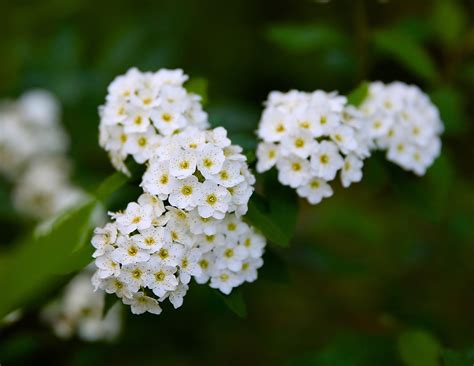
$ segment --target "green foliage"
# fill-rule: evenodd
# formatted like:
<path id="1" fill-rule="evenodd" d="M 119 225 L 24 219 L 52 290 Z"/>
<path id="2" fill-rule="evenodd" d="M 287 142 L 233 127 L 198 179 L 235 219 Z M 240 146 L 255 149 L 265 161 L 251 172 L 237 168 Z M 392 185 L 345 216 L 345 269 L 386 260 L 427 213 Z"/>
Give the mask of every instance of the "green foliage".
<path id="1" fill-rule="evenodd" d="M 324 24 L 312 25 L 288 25 L 283 24 L 279 25 L 275 25 L 266 30 L 266 36 L 270 41 L 287 50 L 293 52 L 303 53 L 309 51 L 325 49 L 346 45 L 349 41 L 348 37 L 343 33 L 333 27 Z"/>
<path id="2" fill-rule="evenodd" d="M 364 81 L 358 86 L 358 87 L 349 93 L 347 97 L 348 101 L 349 104 L 354 106 L 357 107 L 361 105 L 367 97 L 369 93 L 369 86 L 368 82 Z"/>
<path id="3" fill-rule="evenodd" d="M 373 34 L 373 43 L 377 51 L 393 59 L 417 76 L 435 85 L 439 80 L 439 74 L 436 66 L 429 54 L 421 44 L 414 39 L 401 32 L 390 30 L 379 30 Z"/>
<path id="4" fill-rule="evenodd" d="M 110 177 L 100 186 L 97 197 L 90 198 L 87 202 L 66 212 L 55 220 L 48 229 L 40 231 L 15 247 L 4 259 L 0 271 L 0 290 L 9 296 L 0 297 L 0 318 L 20 306 L 27 304 L 42 292 L 46 290 L 58 280 L 58 274 L 66 274 L 78 270 L 90 262 L 91 254 L 91 246 L 86 244 L 89 240 L 93 224 L 93 215 L 100 206 L 100 200 L 104 200 L 126 182 L 122 175 L 116 174 Z"/>
<path id="5" fill-rule="evenodd" d="M 462 352 L 451 350 L 444 350 L 442 353 L 442 358 L 444 363 L 443 366 L 463 366 L 470 365 L 474 364 L 474 353 L 472 352 Z"/>
<path id="6" fill-rule="evenodd" d="M 296 195 L 293 189 L 278 184 L 270 185 L 269 182 L 274 182 L 275 176 L 266 175 L 265 179 L 267 183 L 265 188 L 265 197 L 258 194 L 254 193 L 249 202 L 249 209 L 245 219 L 262 232 L 265 237 L 275 244 L 282 246 L 288 246 L 295 230 L 298 209 Z"/>
<path id="7" fill-rule="evenodd" d="M 445 127 L 445 133 L 449 135 L 455 135 L 465 131 L 467 124 L 467 117 L 465 113 L 464 100 L 464 96 L 457 90 L 451 87 L 440 87 L 431 92 L 430 96 L 433 102 L 439 109 L 441 117 Z"/>
<path id="8" fill-rule="evenodd" d="M 394 365 L 393 361 L 393 354 L 391 354 L 390 340 L 382 337 L 370 337 L 359 334 L 345 334 L 333 339 L 330 344 L 319 351 L 310 354 L 295 361 L 289 363 L 289 366 L 363 366 L 380 365 L 389 366 Z"/>
<path id="9" fill-rule="evenodd" d="M 430 334 L 424 331 L 417 330 L 413 330 L 402 333 L 399 337 L 398 342 L 398 347 L 400 358 L 406 366 L 440 366 L 440 357 L 441 347 L 437 340 Z"/>
<path id="10" fill-rule="evenodd" d="M 196 94 L 200 96 L 201 98 L 201 103 L 205 106 L 208 102 L 208 83 L 207 79 L 201 78 L 192 78 L 186 82 L 185 87 L 188 92 Z"/>
<path id="11" fill-rule="evenodd" d="M 224 295 L 219 292 L 216 293 L 219 295 L 231 311 L 241 318 L 246 318 L 247 314 L 247 309 L 245 301 L 243 295 L 243 291 L 240 289 L 235 289 L 228 295 Z"/>
<path id="12" fill-rule="evenodd" d="M 464 11 L 459 2 L 455 0 L 437 0 L 433 9 L 432 20 L 432 27 L 436 37 L 438 39 L 447 47 L 452 47 L 458 45 L 462 40 L 467 27 L 468 17 L 468 13 Z"/>

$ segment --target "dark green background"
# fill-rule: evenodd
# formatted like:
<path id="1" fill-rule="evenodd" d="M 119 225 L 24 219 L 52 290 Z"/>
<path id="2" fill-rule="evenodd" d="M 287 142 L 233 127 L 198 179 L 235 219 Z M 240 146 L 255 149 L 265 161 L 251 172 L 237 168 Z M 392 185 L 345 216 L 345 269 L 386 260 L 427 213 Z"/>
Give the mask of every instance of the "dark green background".
<path id="1" fill-rule="evenodd" d="M 156 70 L 161 67 L 182 68 L 191 76 L 208 80 L 208 110 L 212 124 L 226 126 L 234 140 L 250 150 L 255 147 L 254 133 L 265 98 L 270 90 L 338 90 L 346 94 L 365 79 L 414 83 L 430 94 L 440 109 L 446 126 L 442 155 L 422 179 L 385 161 L 382 154 L 376 154 L 367 161 L 362 182 L 344 190 L 337 183 L 334 196 L 315 207 L 299 202 L 298 228 L 289 248 L 269 246 L 258 282 L 242 286 L 249 316 L 240 320 L 211 289 L 193 285 L 182 308 L 175 311 L 168 305 L 161 316 L 128 316 L 121 339 L 109 345 L 57 340 L 37 319 L 33 308 L 17 325 L 0 331 L 0 364 L 5 365 L 49 364 L 80 365 L 305 365 L 344 366 L 363 365 L 454 366 L 471 365 L 474 346 L 474 265 L 474 173 L 473 117 L 474 113 L 474 1 L 404 1 L 334 0 L 325 5 L 315 1 L 224 0 L 192 1 L 91 1 L 77 0 L 7 1 L 0 1 L 0 97 L 15 97 L 32 86 L 52 90 L 64 105 L 63 122 L 72 139 L 70 156 L 75 163 L 74 181 L 91 192 L 113 170 L 97 142 L 97 108 L 104 100 L 107 85 L 116 76 L 134 65 L 144 70 Z M 0 230 L 4 247 L 18 239 L 30 224 L 15 217 L 8 202 L 8 185 L 3 181 L 0 191 Z"/>

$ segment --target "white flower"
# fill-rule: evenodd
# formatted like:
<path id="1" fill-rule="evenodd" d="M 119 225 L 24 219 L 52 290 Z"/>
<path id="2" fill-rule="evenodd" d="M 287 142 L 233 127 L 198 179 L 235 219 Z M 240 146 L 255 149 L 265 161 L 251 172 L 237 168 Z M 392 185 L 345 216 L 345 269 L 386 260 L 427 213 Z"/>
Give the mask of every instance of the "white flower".
<path id="1" fill-rule="evenodd" d="M 115 261 L 124 265 L 147 261 L 150 257 L 150 254 L 148 250 L 139 247 L 132 239 L 128 238 L 122 236 L 118 238 L 117 243 L 118 247 L 111 253 L 111 258 Z"/>
<path id="2" fill-rule="evenodd" d="M 216 264 L 217 269 L 223 269 L 227 268 L 235 272 L 240 271 L 242 266 L 242 262 L 246 257 L 247 253 L 245 249 L 241 246 L 234 242 L 230 241 L 226 241 L 225 245 L 218 247 L 215 251 L 217 259 Z"/>
<path id="3" fill-rule="evenodd" d="M 175 277 L 176 267 L 166 266 L 156 262 L 152 262 L 149 266 L 149 272 L 147 273 L 146 284 L 153 292 L 156 296 L 161 297 L 165 295 L 167 291 L 172 291 L 176 289 L 178 285 L 178 279 Z"/>
<path id="4" fill-rule="evenodd" d="M 308 132 L 303 131 L 296 133 L 292 133 L 284 137 L 281 141 L 281 148 L 280 152 L 283 156 L 294 155 L 299 157 L 305 159 L 310 156 L 310 155 L 315 148 L 315 142 L 312 135 Z"/>
<path id="5" fill-rule="evenodd" d="M 169 173 L 169 165 L 166 161 L 161 161 L 151 160 L 149 167 L 145 173 L 141 185 L 144 190 L 153 195 L 157 195 L 160 197 L 167 197 L 167 195 L 171 193 L 176 183 L 176 178 Z"/>
<path id="6" fill-rule="evenodd" d="M 172 304 L 175 309 L 176 309 L 182 306 L 184 297 L 186 294 L 188 290 L 188 285 L 181 283 L 180 283 L 175 290 L 171 291 L 169 291 L 165 297 L 167 297 Z"/>
<path id="7" fill-rule="evenodd" d="M 137 264 L 125 265 L 121 267 L 121 272 L 119 277 L 123 282 L 127 284 L 127 286 L 132 293 L 138 292 L 141 287 L 144 286 L 148 268 L 144 263 L 139 263 Z"/>
<path id="8" fill-rule="evenodd" d="M 323 198 L 326 198 L 332 196 L 333 192 L 332 188 L 330 186 L 327 182 L 322 179 L 318 178 L 312 178 L 306 185 L 298 187 L 297 192 L 301 197 L 307 198 L 308 202 L 312 204 L 317 204 L 321 202 Z"/>
<path id="9" fill-rule="evenodd" d="M 242 264 L 242 268 L 240 274 L 241 277 L 244 281 L 249 282 L 253 282 L 257 279 L 258 275 L 257 270 L 263 266 L 263 260 L 259 257 L 257 258 L 249 258 L 245 260 Z"/>
<path id="10" fill-rule="evenodd" d="M 300 158 L 291 154 L 290 156 L 281 159 L 277 162 L 278 174 L 278 178 L 281 183 L 289 186 L 295 188 L 305 184 L 311 177 L 311 173 L 310 164 L 308 160 Z"/>
<path id="11" fill-rule="evenodd" d="M 349 155 L 345 158 L 343 167 L 341 173 L 341 180 L 343 187 L 347 187 L 354 182 L 359 182 L 362 178 L 362 173 L 363 161 L 358 158 L 354 155 Z"/>
<path id="12" fill-rule="evenodd" d="M 119 262 L 114 259 L 108 254 L 105 254 L 100 256 L 96 259 L 95 263 L 98 268 L 98 272 L 97 273 L 99 278 L 105 278 L 113 276 L 118 277 L 121 271 L 120 267 Z"/>
<path id="13" fill-rule="evenodd" d="M 197 163 L 199 170 L 205 178 L 209 178 L 213 175 L 218 173 L 221 169 L 226 158 L 222 149 L 217 146 L 210 144 L 206 144 L 202 149 L 199 154 L 198 163 Z"/>
<path id="14" fill-rule="evenodd" d="M 119 214 L 116 221 L 119 229 L 122 233 L 127 234 L 131 233 L 135 230 L 143 230 L 149 228 L 151 225 L 153 211 L 153 207 L 150 205 L 141 206 L 137 203 L 132 202 L 128 204 L 126 211 L 122 214 Z"/>
<path id="15" fill-rule="evenodd" d="M 182 179 L 188 177 L 194 173 L 196 169 L 197 163 L 197 159 L 196 155 L 189 151 L 181 149 L 177 149 L 177 151 L 174 151 L 173 155 L 170 160 L 169 165 L 169 171 L 175 178 Z"/>
<path id="16" fill-rule="evenodd" d="M 257 172 L 261 173 L 271 169 L 275 165 L 277 161 L 279 149 L 277 144 L 263 142 L 258 145 L 256 154 L 258 159 L 256 168 Z"/>
<path id="17" fill-rule="evenodd" d="M 218 271 L 215 275 L 211 277 L 210 287 L 215 288 L 219 290 L 223 293 L 227 295 L 231 292 L 233 288 L 239 286 L 241 283 L 239 276 L 235 273 L 227 269 L 223 269 Z"/>
<path id="18" fill-rule="evenodd" d="M 189 177 L 179 180 L 176 183 L 168 198 L 170 204 L 178 208 L 185 209 L 191 209 L 195 207 L 200 198 L 201 194 L 200 186 L 201 184 L 195 176 L 189 176 Z"/>
<path id="19" fill-rule="evenodd" d="M 133 314 L 142 314 L 146 312 L 149 312 L 153 314 L 159 315 L 162 311 L 158 301 L 155 299 L 145 295 L 142 291 L 135 293 L 131 299 L 125 298 L 123 300 L 124 304 L 131 306 L 131 310 Z"/>
<path id="20" fill-rule="evenodd" d="M 200 276 L 202 272 L 201 268 L 198 263 L 201 257 L 201 252 L 196 248 L 194 248 L 189 250 L 182 256 L 180 266 L 180 274 L 179 276 L 180 280 L 183 284 L 187 284 L 190 282 L 191 276 Z"/>
<path id="21" fill-rule="evenodd" d="M 344 162 L 342 158 L 336 145 L 332 142 L 326 141 L 322 141 L 316 148 L 311 157 L 311 167 L 316 177 L 329 181 L 334 179 L 338 170 L 342 167 Z"/>
<path id="22" fill-rule="evenodd" d="M 227 189 L 216 184 L 210 181 L 206 181 L 202 184 L 201 189 L 202 193 L 199 202 L 198 210 L 200 215 L 205 218 L 212 217 L 217 219 L 221 219 L 225 216 L 225 212 L 228 210 L 228 206 L 231 198 L 230 194 Z"/>
<path id="23" fill-rule="evenodd" d="M 168 242 L 169 239 L 166 236 L 165 229 L 162 227 L 151 227 L 144 230 L 140 230 L 140 233 L 132 236 L 131 238 L 133 242 L 137 244 L 137 246 L 148 251 L 150 253 L 154 253 L 163 247 L 164 244 Z"/>

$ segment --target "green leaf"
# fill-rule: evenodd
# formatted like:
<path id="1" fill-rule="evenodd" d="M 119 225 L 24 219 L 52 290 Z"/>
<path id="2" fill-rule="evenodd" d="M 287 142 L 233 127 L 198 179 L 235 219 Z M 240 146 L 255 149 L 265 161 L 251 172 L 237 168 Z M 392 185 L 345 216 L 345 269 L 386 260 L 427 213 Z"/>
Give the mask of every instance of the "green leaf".
<path id="1" fill-rule="evenodd" d="M 102 182 L 97 190 L 95 195 L 98 200 L 103 202 L 127 182 L 129 178 L 120 172 L 116 172 L 107 178 Z"/>
<path id="2" fill-rule="evenodd" d="M 424 331 L 418 330 L 413 330 L 402 333 L 399 337 L 398 342 L 398 349 L 401 360 L 408 366 L 440 366 L 439 357 L 440 357 L 441 347 L 437 340 L 430 334 Z"/>
<path id="3" fill-rule="evenodd" d="M 440 114 L 445 127 L 446 134 L 451 135 L 459 134 L 464 131 L 467 124 L 467 117 L 464 108 L 463 94 L 451 87 L 441 87 L 430 93 L 430 96 L 435 105 L 439 108 Z"/>
<path id="4" fill-rule="evenodd" d="M 474 364 L 474 354 L 471 352 L 461 352 L 447 349 L 442 352 L 442 357 L 444 364 L 444 366 L 461 366 L 470 365 Z"/>
<path id="5" fill-rule="evenodd" d="M 373 42 L 376 49 L 383 54 L 394 59 L 401 65 L 419 77 L 434 84 L 438 82 L 439 76 L 436 66 L 432 59 L 428 53 L 419 42 L 405 34 L 392 30 L 382 30 L 374 33 L 373 36 Z"/>
<path id="6" fill-rule="evenodd" d="M 19 245 L 7 257 L 4 264 L 0 270 L 0 289 L 3 293 L 9 295 L 0 297 L 0 318 L 16 308 L 28 302 L 41 291 L 47 289 L 55 279 L 55 274 L 65 270 L 70 264 L 74 267 L 76 263 L 74 253 L 82 247 L 85 241 L 85 231 L 89 226 L 92 215 L 99 202 L 93 199 L 79 207 L 71 210 L 56 220 L 48 232 L 44 232 Z"/>
<path id="7" fill-rule="evenodd" d="M 348 37 L 343 33 L 333 27 L 325 25 L 283 25 L 275 25 L 266 30 L 266 36 L 271 42 L 289 51 L 296 52 L 306 52 L 314 50 L 324 49 L 347 44 L 349 43 Z"/>
<path id="8" fill-rule="evenodd" d="M 369 93 L 369 86 L 368 82 L 364 81 L 363 81 L 358 87 L 349 93 L 347 97 L 348 101 L 349 104 L 358 107 L 362 104 L 368 95 Z"/>
<path id="9" fill-rule="evenodd" d="M 218 292 L 218 294 L 229 308 L 232 311 L 241 318 L 246 318 L 247 312 L 246 304 L 243 297 L 243 293 L 241 289 L 235 289 L 228 295 L 224 295 Z"/>
<path id="10" fill-rule="evenodd" d="M 275 244 L 282 246 L 288 246 L 293 235 L 296 225 L 298 208 L 297 205 L 297 199 L 294 190 L 293 190 L 278 183 L 274 174 L 270 174 L 266 175 L 266 183 L 265 192 L 267 199 L 258 194 L 254 194 L 249 202 L 249 209 L 245 217 L 245 219 L 262 232 L 265 237 Z"/>
<path id="11" fill-rule="evenodd" d="M 116 173 L 102 183 L 97 192 L 97 198 L 92 198 L 83 204 L 68 211 L 54 220 L 47 230 L 42 230 L 22 242 L 11 251 L 2 256 L 2 264 L 0 268 L 0 291 L 9 295 L 0 297 L 0 319 L 9 312 L 19 307 L 26 305 L 40 293 L 45 291 L 59 279 L 58 274 L 69 273 L 84 267 L 91 259 L 92 249 L 90 245 L 85 245 L 89 240 L 92 229 L 92 219 L 95 211 L 101 207 L 100 200 L 104 201 L 128 180 L 121 173 Z"/>
<path id="12" fill-rule="evenodd" d="M 464 10 L 460 3 L 458 1 L 450 0 L 437 0 L 433 9 L 432 20 L 432 28 L 435 33 L 437 39 L 440 40 L 443 45 L 449 47 L 455 46 L 462 41 L 468 22 L 468 12 Z"/>
<path id="13" fill-rule="evenodd" d="M 196 94 L 200 96 L 201 98 L 201 103 L 205 106 L 208 102 L 208 82 L 206 79 L 202 78 L 191 78 L 190 80 L 186 82 L 185 87 L 188 92 Z"/>

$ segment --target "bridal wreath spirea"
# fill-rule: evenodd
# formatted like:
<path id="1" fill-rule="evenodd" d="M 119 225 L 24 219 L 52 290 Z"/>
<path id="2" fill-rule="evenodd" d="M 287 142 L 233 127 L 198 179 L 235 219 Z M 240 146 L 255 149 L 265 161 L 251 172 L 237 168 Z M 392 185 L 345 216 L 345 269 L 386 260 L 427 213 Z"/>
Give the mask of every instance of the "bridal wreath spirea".
<path id="1" fill-rule="evenodd" d="M 440 135 L 443 131 L 443 125 L 438 110 L 430 100 L 418 87 L 400 82 L 394 82 L 386 85 L 380 82 L 372 82 L 369 88 L 369 94 L 360 109 L 368 121 L 368 134 L 375 142 L 377 148 L 387 150 L 387 159 L 407 170 L 412 171 L 418 175 L 424 175 L 427 169 L 440 154 L 441 146 Z"/>
<path id="2" fill-rule="evenodd" d="M 182 132 L 162 139 L 161 145 L 155 150 L 154 155 L 150 160 L 141 185 L 145 192 L 158 196 L 162 200 L 167 200 L 171 206 L 188 211 L 192 211 L 209 224 L 221 219 L 228 213 L 235 212 L 238 216 L 246 214 L 248 201 L 253 192 L 255 178 L 249 171 L 245 156 L 241 154 L 242 148 L 236 145 L 231 145 L 231 141 L 227 137 L 227 131 L 221 127 L 211 130 L 201 131 L 195 128 L 189 128 Z"/>
<path id="3" fill-rule="evenodd" d="M 98 269 L 94 275 L 92 281 L 95 287 L 117 295 L 126 304 L 131 306 L 131 311 L 136 314 L 147 312 L 155 314 L 161 313 L 160 302 L 168 299 L 176 309 L 181 306 L 192 277 L 200 284 L 209 282 L 210 287 L 218 289 L 225 294 L 229 294 L 233 288 L 245 282 L 253 282 L 257 277 L 257 269 L 263 265 L 262 256 L 265 245 L 265 239 L 235 215 L 230 213 L 222 220 L 203 221 L 196 210 L 189 212 L 173 207 L 165 207 L 161 200 L 149 194 L 143 194 L 137 201 L 129 204 L 124 212 L 112 214 L 113 222 L 95 230 L 93 240 L 95 263 Z"/>
<path id="4" fill-rule="evenodd" d="M 324 198 L 332 195 L 333 191 L 328 182 L 334 180 L 338 172 L 343 186 L 348 187 L 351 183 L 361 181 L 363 160 L 370 155 L 369 143 L 359 111 L 348 105 L 346 98 L 335 93 L 327 93 L 320 90 L 310 93 L 293 90 L 287 93 L 271 92 L 267 101 L 258 129 L 258 135 L 263 141 L 257 147 L 257 172 L 264 172 L 276 165 L 279 180 L 282 184 L 295 188 L 299 196 L 305 198 L 312 204 L 317 204 Z"/>
<path id="5" fill-rule="evenodd" d="M 192 125 L 202 130 L 208 127 L 207 113 L 203 111 L 198 95 L 187 92 L 183 85 L 188 78 L 180 69 L 172 70 L 162 69 L 156 72 L 142 72 L 133 67 L 125 74 L 117 77 L 109 86 L 105 104 L 99 108 L 100 118 L 100 145 L 108 152 L 115 167 L 125 173 L 129 173 L 123 161 L 130 155 L 140 164 L 148 160 L 163 136 L 169 136 Z"/>

